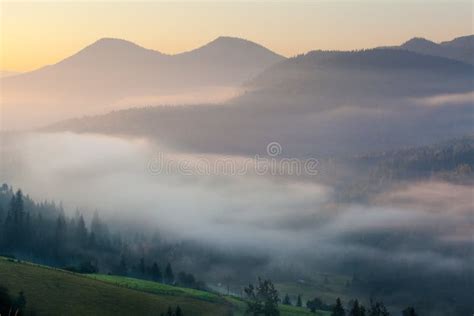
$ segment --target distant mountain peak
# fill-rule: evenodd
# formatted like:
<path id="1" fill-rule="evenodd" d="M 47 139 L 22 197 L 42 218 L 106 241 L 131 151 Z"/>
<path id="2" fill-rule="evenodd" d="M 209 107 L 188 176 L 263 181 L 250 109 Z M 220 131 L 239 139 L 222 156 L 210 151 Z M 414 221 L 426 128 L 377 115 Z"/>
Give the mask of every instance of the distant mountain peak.
<path id="1" fill-rule="evenodd" d="M 437 47 L 438 45 L 436 43 L 421 37 L 414 37 L 401 45 L 401 47 L 406 48 L 428 48 Z"/>
<path id="2" fill-rule="evenodd" d="M 391 48 L 399 48 L 428 55 L 438 56 L 461 61 L 467 63 L 474 64 L 474 35 L 460 36 L 452 40 L 439 43 L 434 42 L 423 38 L 417 37 L 411 39 L 400 46 Z"/>
<path id="3" fill-rule="evenodd" d="M 429 40 L 422 37 L 414 37 L 409 40 L 405 42 L 405 44 L 412 43 L 421 43 L 419 42 L 426 43 L 434 43 L 434 42 Z"/>
<path id="4" fill-rule="evenodd" d="M 127 40 L 122 39 L 118 38 L 108 37 L 104 37 L 99 39 L 95 42 L 95 44 L 99 44 L 104 43 L 104 44 L 109 43 L 129 43 L 133 44 L 133 43 Z"/>
<path id="5" fill-rule="evenodd" d="M 130 49 L 134 49 L 149 50 L 134 43 L 130 41 L 122 39 L 117 38 L 113 38 L 105 37 L 96 41 L 90 45 L 84 48 L 83 51 L 86 50 L 99 50 L 106 49 L 104 50 Z"/>
<path id="6" fill-rule="evenodd" d="M 124 62 L 135 62 L 139 60 L 154 58 L 162 56 L 160 52 L 142 47 L 132 42 L 122 39 L 105 37 L 98 40 L 84 48 L 75 54 L 59 62 L 58 64 L 68 65 L 76 67 L 88 67 L 89 65 L 93 68 L 97 66 L 96 63 L 100 60 L 102 65 L 106 64 L 111 65 L 113 64 L 118 65 Z"/>
<path id="7" fill-rule="evenodd" d="M 214 41 L 232 41 L 234 40 L 250 42 L 248 40 L 238 37 L 232 36 L 220 35 L 222 36 L 218 36 Z"/>
<path id="8" fill-rule="evenodd" d="M 259 45 L 253 42 L 242 38 L 229 36 L 220 36 L 207 44 L 211 44 L 230 43 L 238 43 L 242 44 L 246 43 L 248 44 L 252 44 Z"/>
<path id="9" fill-rule="evenodd" d="M 226 36 L 220 36 L 208 43 L 198 48 L 182 54 L 219 54 L 217 55 L 226 54 L 235 54 L 248 53 L 261 55 L 262 57 L 266 55 L 266 56 L 276 60 L 283 59 L 283 56 L 279 55 L 265 47 L 252 41 L 245 39 L 236 37 Z"/>

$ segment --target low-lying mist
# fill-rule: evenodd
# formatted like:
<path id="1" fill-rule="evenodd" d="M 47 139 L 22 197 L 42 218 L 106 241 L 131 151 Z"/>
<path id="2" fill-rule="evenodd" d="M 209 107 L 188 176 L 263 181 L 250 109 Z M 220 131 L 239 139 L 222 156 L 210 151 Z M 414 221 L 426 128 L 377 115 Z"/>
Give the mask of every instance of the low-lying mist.
<path id="1" fill-rule="evenodd" d="M 217 174 L 196 174 L 194 169 L 185 173 L 178 170 L 157 173 L 149 164 L 159 155 L 164 154 L 162 163 L 173 161 L 217 161 L 221 156 L 174 152 L 143 139 L 129 139 L 87 134 L 59 133 L 28 133 L 3 135 L 1 179 L 31 195 L 35 200 L 61 200 L 67 212 L 73 212 L 77 209 L 89 214 L 98 209 L 102 217 L 145 231 L 157 229 L 168 239 L 191 240 L 222 249 L 255 253 L 274 258 L 269 265 L 290 264 L 304 275 L 317 268 L 328 269 L 341 268 L 357 271 L 356 262 L 420 269 L 426 272 L 453 272 L 467 270 L 473 259 L 469 246 L 472 241 L 472 210 L 473 196 L 471 187 L 438 182 L 413 182 L 380 194 L 367 203 L 337 203 L 334 198 L 334 188 L 320 182 L 317 175 L 309 177 L 258 175 L 250 171 L 239 175 Z M 241 166 L 246 157 L 227 155 L 226 160 Z"/>

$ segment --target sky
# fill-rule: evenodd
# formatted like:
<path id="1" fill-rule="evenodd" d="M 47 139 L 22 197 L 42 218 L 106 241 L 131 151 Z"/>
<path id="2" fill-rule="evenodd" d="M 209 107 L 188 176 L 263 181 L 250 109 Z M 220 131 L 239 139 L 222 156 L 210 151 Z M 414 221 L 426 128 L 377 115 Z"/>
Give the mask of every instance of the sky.
<path id="1" fill-rule="evenodd" d="M 473 33 L 473 1 L 380 0 L 376 1 L 281 0 L 277 1 L 259 0 L 250 1 L 238 0 L 204 1 L 195 0 L 181 1 L 158 1 L 150 2 L 77 0 L 73 1 L 49 2 L 38 0 L 30 2 L 0 0 L 0 70 L 24 72 L 57 62 L 73 54 L 102 37 L 110 37 L 126 39 L 144 47 L 172 54 L 194 49 L 222 35 L 240 37 L 259 43 L 276 52 L 286 56 L 292 56 L 316 49 L 347 50 L 399 44 L 415 36 L 423 37 L 436 41 L 442 41 Z"/>

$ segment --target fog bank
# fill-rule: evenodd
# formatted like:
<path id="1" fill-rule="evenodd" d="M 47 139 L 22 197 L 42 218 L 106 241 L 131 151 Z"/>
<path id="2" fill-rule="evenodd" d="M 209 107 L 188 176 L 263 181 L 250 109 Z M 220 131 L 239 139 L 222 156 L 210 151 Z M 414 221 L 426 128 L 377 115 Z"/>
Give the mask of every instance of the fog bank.
<path id="1" fill-rule="evenodd" d="M 426 269 L 434 271 L 458 271 L 466 268 L 472 261 L 472 255 L 466 247 L 472 240 L 472 214 L 473 196 L 471 187 L 435 182 L 409 183 L 402 187 L 378 195 L 369 204 L 337 204 L 333 198 L 334 189 L 319 182 L 317 176 L 308 181 L 308 177 L 276 177 L 269 174 L 259 176 L 251 172 L 234 176 L 224 174 L 204 175 L 182 174 L 178 172 L 155 174 L 149 167 L 150 160 L 160 153 L 167 153 L 164 159 L 177 161 L 216 160 L 218 156 L 174 152 L 143 139 L 128 139 L 88 134 L 59 133 L 55 134 L 20 134 L 3 136 L 1 180 L 21 189 L 37 200 L 61 200 L 67 212 L 74 212 L 77 208 L 87 213 L 99 210 L 103 217 L 121 221 L 144 230 L 157 228 L 169 238 L 192 240 L 220 248 L 251 251 L 280 257 L 300 255 L 303 268 L 315 264 L 325 265 L 336 257 L 340 265 L 359 260 Z M 237 156 L 224 157 L 238 164 L 245 158 Z"/>

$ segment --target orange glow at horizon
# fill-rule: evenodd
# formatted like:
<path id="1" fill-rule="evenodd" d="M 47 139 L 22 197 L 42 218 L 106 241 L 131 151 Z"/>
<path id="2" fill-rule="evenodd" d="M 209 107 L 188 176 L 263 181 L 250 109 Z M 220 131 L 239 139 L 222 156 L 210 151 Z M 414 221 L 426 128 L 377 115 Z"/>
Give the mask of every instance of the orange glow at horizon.
<path id="1" fill-rule="evenodd" d="M 227 1 L 218 2 L 203 1 L 173 2 L 80 2 L 0 2 L 0 70 L 17 71 L 29 71 L 62 60 L 102 37 L 112 37 L 126 39 L 146 48 L 157 50 L 164 53 L 173 54 L 197 48 L 222 35 L 240 37 L 256 42 L 282 55 L 291 56 L 316 49 L 350 50 L 388 45 L 398 45 L 414 36 L 420 36 L 436 41 L 450 40 L 455 37 L 472 34 L 472 1 L 451 2 L 401 1 L 397 3 L 390 1 L 349 1 L 341 2 L 319 1 Z"/>

